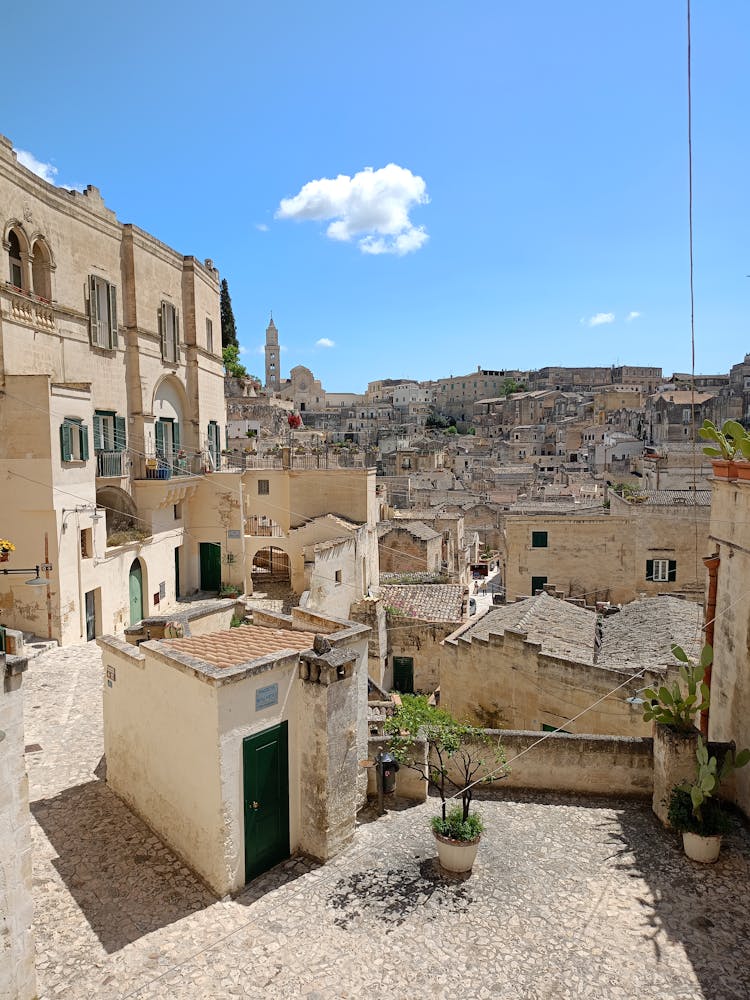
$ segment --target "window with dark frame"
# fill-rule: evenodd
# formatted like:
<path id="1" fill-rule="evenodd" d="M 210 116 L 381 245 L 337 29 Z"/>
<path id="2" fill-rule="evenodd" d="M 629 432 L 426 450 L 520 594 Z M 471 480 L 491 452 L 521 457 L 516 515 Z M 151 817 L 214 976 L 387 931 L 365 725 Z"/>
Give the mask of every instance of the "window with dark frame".
<path id="1" fill-rule="evenodd" d="M 265 479 L 258 479 L 258 495 L 269 495 L 270 491 L 269 486 L 269 480 Z"/>
<path id="2" fill-rule="evenodd" d="M 548 547 L 548 531 L 532 531 L 532 548 L 544 548 Z"/>

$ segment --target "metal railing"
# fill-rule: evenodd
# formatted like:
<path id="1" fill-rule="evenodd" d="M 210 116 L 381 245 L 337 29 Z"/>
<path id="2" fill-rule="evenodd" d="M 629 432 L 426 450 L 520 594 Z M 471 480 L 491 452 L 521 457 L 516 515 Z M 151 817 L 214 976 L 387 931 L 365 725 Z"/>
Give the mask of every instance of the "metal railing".
<path id="1" fill-rule="evenodd" d="M 177 453 L 160 456 L 134 456 L 134 479 L 139 480 L 168 480 L 174 478 L 201 475 L 218 470 L 221 461 L 220 456 L 216 463 L 208 453 Z"/>
<path id="2" fill-rule="evenodd" d="M 128 467 L 128 452 L 124 451 L 96 451 L 96 457 L 97 469 L 96 473 L 97 477 L 103 478 L 112 477 L 120 477 L 127 475 Z"/>

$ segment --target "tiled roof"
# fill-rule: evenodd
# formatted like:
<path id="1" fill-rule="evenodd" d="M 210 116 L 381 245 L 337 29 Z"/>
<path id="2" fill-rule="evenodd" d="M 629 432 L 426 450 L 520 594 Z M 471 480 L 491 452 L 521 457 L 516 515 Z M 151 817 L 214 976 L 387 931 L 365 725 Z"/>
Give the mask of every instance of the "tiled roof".
<path id="1" fill-rule="evenodd" d="M 596 617 L 594 612 L 544 594 L 501 607 L 493 608 L 468 629 L 461 634 L 462 638 L 487 638 L 490 633 L 501 634 L 507 629 L 525 631 L 529 641 L 541 643 L 542 652 L 575 660 L 579 662 L 593 663 Z"/>
<path id="2" fill-rule="evenodd" d="M 378 526 L 378 537 L 381 538 L 393 530 L 403 530 L 408 532 L 415 537 L 424 541 L 429 541 L 435 538 L 441 538 L 440 534 L 421 522 L 415 521 L 413 522 L 381 522 Z"/>
<path id="3" fill-rule="evenodd" d="M 637 492 L 635 503 L 646 504 L 650 506 L 671 506 L 675 505 L 690 506 L 706 506 L 710 507 L 712 491 L 708 489 L 700 489 L 695 491 L 688 489 L 686 490 L 646 490 Z M 637 499 L 645 496 L 645 500 Z"/>
<path id="4" fill-rule="evenodd" d="M 162 644 L 220 667 L 230 667 L 262 658 L 268 655 L 288 651 L 300 651 L 312 649 L 315 636 L 313 632 L 266 628 L 250 625 L 244 625 L 224 631 L 191 637 L 162 640 Z"/>
<path id="5" fill-rule="evenodd" d="M 671 652 L 671 644 L 681 645 L 690 656 L 698 658 L 702 644 L 701 631 L 703 616 L 702 608 L 698 603 L 669 596 L 661 596 L 635 601 L 625 605 L 619 613 L 605 617 L 602 622 L 602 644 L 598 660 L 599 665 L 616 669 L 640 669 L 646 666 L 677 666 Z"/>
<path id="6" fill-rule="evenodd" d="M 458 585 L 425 584 L 427 585 L 389 585 L 381 586 L 382 597 L 385 605 L 395 608 L 409 617 L 425 621 L 460 621 L 462 617 L 462 587 Z"/>
<path id="7" fill-rule="evenodd" d="M 707 391 L 693 393 L 687 390 L 675 390 L 665 389 L 657 392 L 650 397 L 655 402 L 661 398 L 668 402 L 672 402 L 676 404 L 685 406 L 690 404 L 694 400 L 695 404 L 700 404 L 717 396 L 717 391 L 705 392 Z"/>

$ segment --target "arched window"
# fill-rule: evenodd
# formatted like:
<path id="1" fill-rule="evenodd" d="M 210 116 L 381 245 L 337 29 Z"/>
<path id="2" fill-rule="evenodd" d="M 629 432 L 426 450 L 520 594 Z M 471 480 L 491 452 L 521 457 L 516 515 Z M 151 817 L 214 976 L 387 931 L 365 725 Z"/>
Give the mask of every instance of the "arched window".
<path id="1" fill-rule="evenodd" d="M 23 271 L 21 257 L 21 249 L 19 240 L 15 231 L 11 229 L 8 236 L 9 250 L 10 283 L 18 288 L 23 288 Z"/>
<path id="2" fill-rule="evenodd" d="M 34 293 L 40 297 L 49 301 L 52 297 L 51 288 L 51 256 L 48 248 L 44 240 L 38 239 L 33 243 L 32 256 L 32 284 Z"/>

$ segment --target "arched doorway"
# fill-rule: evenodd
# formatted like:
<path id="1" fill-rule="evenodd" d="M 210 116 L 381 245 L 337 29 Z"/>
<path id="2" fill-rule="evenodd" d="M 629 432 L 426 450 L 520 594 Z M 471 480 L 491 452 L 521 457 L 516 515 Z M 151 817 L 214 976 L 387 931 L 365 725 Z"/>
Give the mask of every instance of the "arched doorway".
<path id="1" fill-rule="evenodd" d="M 252 570 L 252 579 L 254 587 L 272 583 L 280 583 L 289 584 L 291 579 L 290 574 L 290 565 L 289 556 L 280 547 L 270 546 L 257 551 L 253 559 Z"/>
<path id="2" fill-rule="evenodd" d="M 136 558 L 131 565 L 129 575 L 130 624 L 133 625 L 140 621 L 143 617 L 143 588 L 142 569 L 140 560 Z"/>

